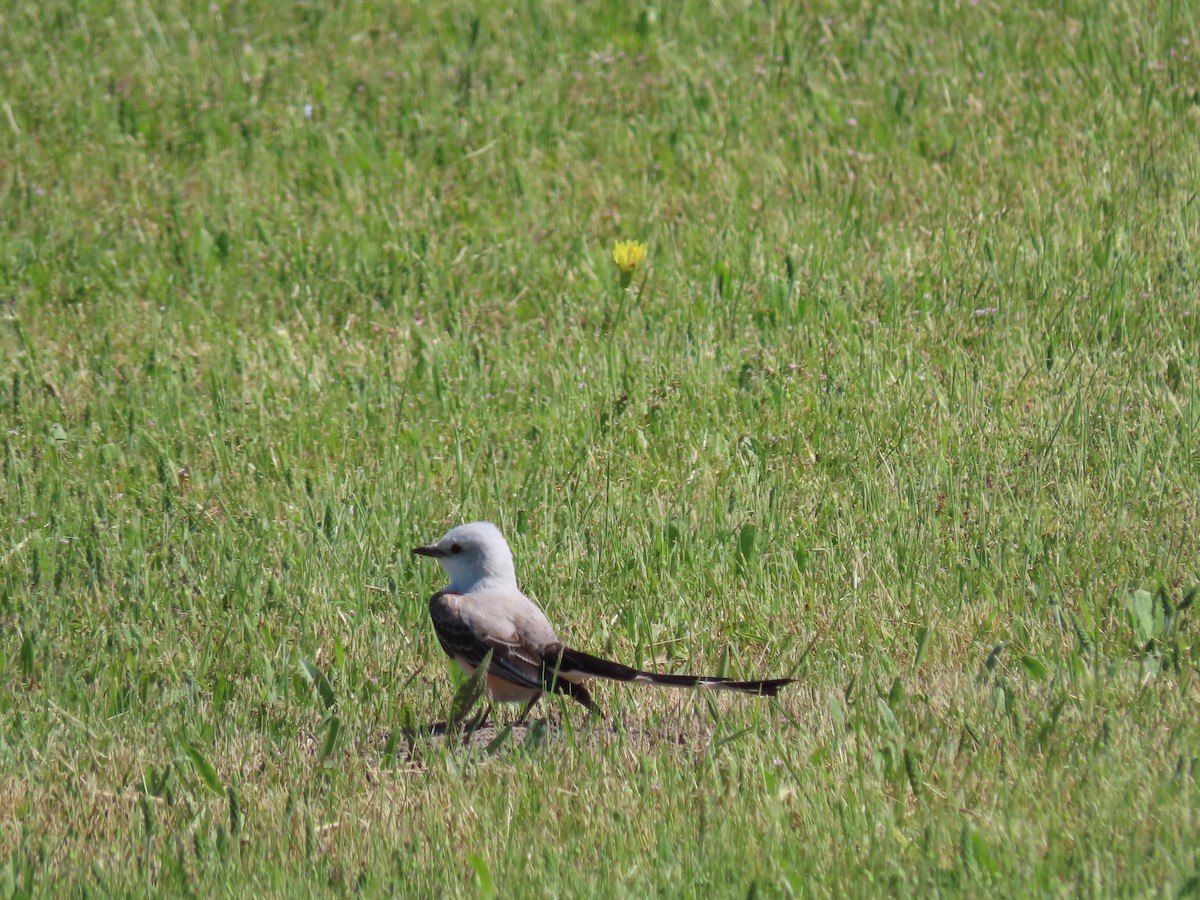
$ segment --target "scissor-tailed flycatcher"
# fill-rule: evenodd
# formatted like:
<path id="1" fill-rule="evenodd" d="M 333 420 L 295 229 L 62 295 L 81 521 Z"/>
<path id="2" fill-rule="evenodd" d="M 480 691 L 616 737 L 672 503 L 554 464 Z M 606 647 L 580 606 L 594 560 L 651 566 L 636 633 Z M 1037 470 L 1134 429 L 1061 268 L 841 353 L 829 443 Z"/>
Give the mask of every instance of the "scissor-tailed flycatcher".
<path id="1" fill-rule="evenodd" d="M 450 584 L 429 598 L 430 615 L 439 641 L 447 654 L 468 674 L 473 674 L 489 650 L 493 653 L 485 684 L 492 699 L 501 702 L 527 702 L 523 718 L 545 690 L 567 694 L 590 710 L 596 707 L 582 682 L 591 678 L 679 687 L 703 687 L 772 696 L 794 679 L 777 679 L 738 681 L 726 678 L 658 674 L 642 671 L 569 648 L 561 642 L 543 611 L 518 588 L 511 550 L 498 528 L 490 522 L 475 522 L 456 527 L 445 534 L 436 544 L 413 549 L 411 553 L 435 558 L 450 580 Z"/>

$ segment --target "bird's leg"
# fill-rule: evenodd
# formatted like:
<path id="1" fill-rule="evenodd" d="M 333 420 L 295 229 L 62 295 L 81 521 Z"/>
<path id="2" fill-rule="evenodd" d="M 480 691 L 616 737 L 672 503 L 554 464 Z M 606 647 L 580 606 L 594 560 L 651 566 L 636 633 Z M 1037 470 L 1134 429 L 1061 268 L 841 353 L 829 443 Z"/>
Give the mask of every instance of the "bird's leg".
<path id="1" fill-rule="evenodd" d="M 522 711 L 518 717 L 515 724 L 521 724 L 526 721 L 533 707 L 540 698 L 541 694 L 539 693 L 534 695 Z"/>

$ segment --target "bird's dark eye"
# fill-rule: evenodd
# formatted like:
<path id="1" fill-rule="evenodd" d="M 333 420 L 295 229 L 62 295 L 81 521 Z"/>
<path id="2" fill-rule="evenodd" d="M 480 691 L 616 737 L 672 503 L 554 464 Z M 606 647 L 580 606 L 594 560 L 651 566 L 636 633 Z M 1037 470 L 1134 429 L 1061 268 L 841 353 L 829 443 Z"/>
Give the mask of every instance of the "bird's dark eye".
<path id="1" fill-rule="evenodd" d="M 463 551 L 461 545 L 455 543 L 450 546 L 450 554 L 459 554 Z"/>

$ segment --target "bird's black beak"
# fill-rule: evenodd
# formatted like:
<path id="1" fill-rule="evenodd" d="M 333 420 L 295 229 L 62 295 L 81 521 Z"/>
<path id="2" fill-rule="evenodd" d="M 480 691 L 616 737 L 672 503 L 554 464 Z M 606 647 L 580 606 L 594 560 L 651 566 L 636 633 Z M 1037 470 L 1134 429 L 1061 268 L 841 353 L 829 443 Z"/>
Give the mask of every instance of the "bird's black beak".
<path id="1" fill-rule="evenodd" d="M 445 557 L 447 555 L 445 551 L 435 546 L 426 546 L 424 547 L 418 547 L 411 550 L 411 554 L 437 558 Z"/>

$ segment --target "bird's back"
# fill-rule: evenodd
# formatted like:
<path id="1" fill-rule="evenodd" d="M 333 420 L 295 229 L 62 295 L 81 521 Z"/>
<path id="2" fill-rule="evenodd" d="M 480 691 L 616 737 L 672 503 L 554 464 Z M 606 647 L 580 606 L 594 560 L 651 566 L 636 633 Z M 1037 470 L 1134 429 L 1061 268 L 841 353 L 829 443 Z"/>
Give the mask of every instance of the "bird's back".
<path id="1" fill-rule="evenodd" d="M 560 645 L 559 638 L 545 614 L 537 604 L 515 587 L 482 586 L 462 593 L 447 590 L 434 595 L 430 602 L 430 612 L 435 621 L 451 618 L 462 622 L 478 634 L 486 634 L 506 643 L 539 649 Z"/>

